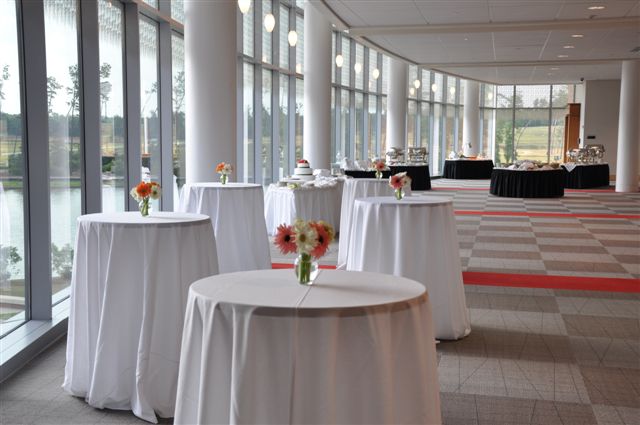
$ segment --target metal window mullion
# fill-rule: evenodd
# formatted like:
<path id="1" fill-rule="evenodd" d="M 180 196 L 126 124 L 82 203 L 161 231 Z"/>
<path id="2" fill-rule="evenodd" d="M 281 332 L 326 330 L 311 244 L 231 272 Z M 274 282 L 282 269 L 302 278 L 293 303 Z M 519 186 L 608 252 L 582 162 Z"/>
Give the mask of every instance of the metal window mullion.
<path id="1" fill-rule="evenodd" d="M 172 64 L 171 27 L 168 23 L 160 22 L 159 27 L 159 81 L 160 85 L 159 92 L 160 142 L 161 150 L 161 170 L 160 175 L 161 185 L 166 189 L 162 192 L 161 209 L 167 211 L 173 211 L 174 203 L 173 194 L 173 131 L 172 78 Z"/>
<path id="2" fill-rule="evenodd" d="M 279 73 L 270 70 L 271 74 L 271 145 L 272 159 L 271 181 L 273 182 L 279 180 L 280 151 L 279 152 L 280 144 L 280 114 L 281 112 L 279 106 L 280 82 Z"/>
<path id="3" fill-rule="evenodd" d="M 98 5 L 97 0 L 86 0 L 78 3 L 79 7 L 79 35 L 78 46 L 79 58 L 78 63 L 79 69 L 80 109 L 79 107 L 81 133 L 80 148 L 82 161 L 81 166 L 81 192 L 82 204 L 81 208 L 83 213 L 96 213 L 102 210 L 101 190 L 102 178 L 101 171 L 100 104 L 100 77 L 99 73 L 100 63 L 99 54 Z"/>
<path id="4" fill-rule="evenodd" d="M 22 76 L 21 81 L 24 140 L 23 145 L 26 153 L 23 157 L 27 206 L 26 204 L 25 238 L 28 242 L 25 247 L 25 270 L 27 287 L 25 293 L 26 319 L 51 320 L 52 295 L 51 257 L 50 252 L 51 240 L 48 123 L 46 53 L 44 16 L 44 2 L 25 1 L 20 3 L 19 16 L 20 22 L 19 26 L 22 49 Z"/>
<path id="5" fill-rule="evenodd" d="M 288 79 L 289 84 L 288 91 L 288 139 L 287 143 L 288 157 L 288 165 L 290 170 L 294 169 L 296 158 L 296 107 L 297 85 L 298 84 L 296 71 L 297 55 L 296 46 L 289 46 L 289 70 L 293 72 Z M 297 14 L 295 8 L 295 4 L 289 11 L 289 28 L 295 30 L 299 38 L 299 29 L 296 25 L 296 20 Z M 303 68 L 303 64 L 301 64 L 301 68 Z"/>
<path id="6" fill-rule="evenodd" d="M 382 118 L 382 94 L 378 94 L 376 102 L 376 132 L 375 151 L 375 155 L 379 157 L 384 157 L 384 152 L 381 152 L 381 132 L 382 122 L 381 124 Z"/>
<path id="7" fill-rule="evenodd" d="M 239 181 L 244 180 L 245 173 L 244 154 L 244 76 L 244 56 L 243 52 L 244 40 L 243 28 L 244 24 L 243 20 L 243 16 L 238 10 L 236 14 L 236 45 L 238 48 L 237 69 L 236 90 L 236 136 L 236 179 Z"/>
<path id="8" fill-rule="evenodd" d="M 125 104 L 126 128 L 126 153 L 127 165 L 125 175 L 126 187 L 132 187 L 140 181 L 141 175 L 141 133 L 140 126 L 141 118 L 140 79 L 140 58 L 138 5 L 134 3 L 124 3 L 125 31 Z M 135 200 L 128 195 L 128 191 L 124 190 L 124 195 L 126 199 L 127 210 L 137 210 L 138 206 Z"/>
<path id="9" fill-rule="evenodd" d="M 512 160 L 516 161 L 516 149 L 515 130 L 515 126 L 516 122 L 515 118 L 516 110 L 516 87 L 514 84 L 512 95 L 513 93 L 512 112 Z"/>
<path id="10" fill-rule="evenodd" d="M 362 127 L 363 159 L 368 159 L 370 156 L 368 151 L 369 147 L 369 87 L 369 49 L 363 46 L 363 63 L 362 67 L 363 95 L 363 116 Z"/>
<path id="11" fill-rule="evenodd" d="M 355 104 L 355 76 L 354 67 L 356 60 L 356 54 L 355 41 L 349 38 L 350 60 L 348 65 L 349 67 L 349 109 L 350 113 L 349 126 L 349 147 L 348 151 L 351 158 L 355 159 L 356 147 L 356 130 L 355 121 L 356 117 Z"/>
<path id="12" fill-rule="evenodd" d="M 553 111 L 553 85 L 549 85 L 549 109 L 548 134 L 547 157 L 547 162 L 550 162 L 551 140 L 552 115 Z"/>
<path id="13" fill-rule="evenodd" d="M 253 2 L 254 8 L 254 69 L 254 120 L 252 124 L 254 128 L 254 182 L 262 184 L 263 180 L 262 171 L 262 71 L 262 56 L 263 52 L 262 43 L 262 36 L 264 28 L 262 24 L 263 20 L 262 15 L 262 0 L 256 0 Z"/>

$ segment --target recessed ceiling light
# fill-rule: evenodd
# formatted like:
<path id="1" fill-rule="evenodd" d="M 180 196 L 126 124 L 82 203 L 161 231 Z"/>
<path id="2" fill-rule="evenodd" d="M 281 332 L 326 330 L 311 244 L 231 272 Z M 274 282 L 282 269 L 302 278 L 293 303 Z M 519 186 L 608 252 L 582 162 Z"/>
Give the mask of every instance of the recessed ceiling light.
<path id="1" fill-rule="evenodd" d="M 566 49 L 572 49 L 575 47 L 572 45 L 564 45 L 563 48 Z"/>
<path id="2" fill-rule="evenodd" d="M 561 54 L 556 56 L 559 58 L 566 58 L 570 57 L 567 55 L 563 55 Z"/>
<path id="3" fill-rule="evenodd" d="M 555 71 L 559 70 L 559 68 L 557 67 L 553 67 L 551 68 L 550 69 L 550 70 Z"/>
<path id="4" fill-rule="evenodd" d="M 605 6 L 592 6 L 588 7 L 588 10 L 601 10 L 605 9 Z"/>
<path id="5" fill-rule="evenodd" d="M 574 38 L 582 38 L 585 36 L 582 34 L 572 34 L 571 37 Z"/>

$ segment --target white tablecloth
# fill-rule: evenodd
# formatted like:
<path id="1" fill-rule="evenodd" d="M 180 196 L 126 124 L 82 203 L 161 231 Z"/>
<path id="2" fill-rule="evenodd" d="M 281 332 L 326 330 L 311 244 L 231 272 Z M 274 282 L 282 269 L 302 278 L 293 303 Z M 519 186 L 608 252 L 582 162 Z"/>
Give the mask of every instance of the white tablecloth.
<path id="1" fill-rule="evenodd" d="M 217 183 L 196 183 L 183 186 L 181 193 L 179 211 L 204 214 L 211 217 L 218 248 L 218 256 L 220 273 L 265 269 L 271 269 L 271 260 L 269 244 L 264 214 L 264 198 L 262 185 L 243 183 L 228 183 L 224 185 Z"/>
<path id="2" fill-rule="evenodd" d="M 323 220 L 332 225 L 336 231 L 339 231 L 340 209 L 340 183 L 333 186 L 291 189 L 270 184 L 265 196 L 265 215 L 268 233 L 274 235 L 279 225 L 283 223 L 291 224 L 298 218 L 305 220 Z"/>
<path id="3" fill-rule="evenodd" d="M 67 344 L 64 389 L 75 396 L 84 397 L 93 407 L 131 410 L 137 417 L 156 423 L 155 411 L 161 417 L 172 417 L 174 413 L 180 346 L 189 285 L 195 281 L 218 272 L 215 241 L 210 219 L 202 215 L 158 212 L 144 219 L 138 212 L 95 214 L 79 216 L 71 288 L 71 303 Z"/>
<path id="4" fill-rule="evenodd" d="M 298 285 L 292 270 L 271 270 L 226 274 L 200 280 L 191 286 L 184 327 L 175 424 L 218 424 L 241 423 L 267 424 L 334 423 L 440 424 L 439 390 L 435 346 L 428 297 L 421 284 L 409 280 L 380 274 L 322 270 L 311 287 Z"/>
<path id="5" fill-rule="evenodd" d="M 432 305 L 436 337 L 440 339 L 458 339 L 470 333 L 470 322 L 465 300 L 459 251 L 454 214 L 451 201 L 433 197 L 412 197 L 398 201 L 391 197 L 375 197 L 359 199 L 355 201 L 347 255 L 347 270 L 362 270 L 392 274 L 396 276 L 403 276 L 423 283 L 427 289 Z"/>
<path id="6" fill-rule="evenodd" d="M 355 199 L 367 197 L 390 196 L 394 196 L 394 190 L 389 185 L 389 179 L 377 179 L 364 178 L 362 179 L 350 179 L 345 181 L 342 193 L 341 207 L 339 245 L 337 269 L 346 269 L 347 254 L 352 213 Z M 411 189 L 409 185 L 404 191 L 408 197 L 411 193 Z"/>

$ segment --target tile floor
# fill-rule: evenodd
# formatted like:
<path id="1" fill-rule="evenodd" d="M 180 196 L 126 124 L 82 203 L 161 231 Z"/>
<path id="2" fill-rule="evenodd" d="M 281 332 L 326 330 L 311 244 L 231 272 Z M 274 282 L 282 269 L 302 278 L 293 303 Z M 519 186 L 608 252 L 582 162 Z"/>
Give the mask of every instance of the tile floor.
<path id="1" fill-rule="evenodd" d="M 437 348 L 444 424 L 524 424 L 605 425 L 640 424 L 640 294 L 465 285 L 465 290 L 472 323 L 472 333 L 461 341 L 438 343 Z M 521 273 L 636 278 L 640 277 L 640 220 L 619 218 L 545 217 L 501 217 L 482 215 L 458 215 L 457 220 L 462 264 L 465 270 Z M 130 413 L 93 409 L 80 400 L 62 392 L 65 340 L 57 343 L 0 387 L 0 422 L 4 424 L 63 423 L 68 424 L 143 423 Z M 492 211 L 548 211 L 577 214 L 640 214 L 640 194 L 624 195 L 606 192 L 571 192 L 559 200 L 506 200 L 475 191 L 449 190 L 434 190 L 427 195 L 453 197 L 455 210 Z M 454 182 L 457 187 L 483 187 L 487 182 Z M 335 265 L 337 245 L 322 263 Z M 435 180 L 434 187 L 442 188 L 453 183 Z M 290 261 L 274 251 L 274 262 Z"/>

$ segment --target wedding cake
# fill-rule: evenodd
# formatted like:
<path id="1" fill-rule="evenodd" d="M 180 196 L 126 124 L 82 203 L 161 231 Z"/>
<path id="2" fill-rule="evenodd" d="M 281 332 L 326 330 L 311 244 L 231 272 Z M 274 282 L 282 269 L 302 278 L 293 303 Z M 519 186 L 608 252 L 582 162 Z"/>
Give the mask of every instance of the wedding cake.
<path id="1" fill-rule="evenodd" d="M 314 180 L 313 171 L 309 164 L 307 160 L 302 159 L 297 161 L 297 166 L 294 170 L 293 178 L 307 181 Z"/>

